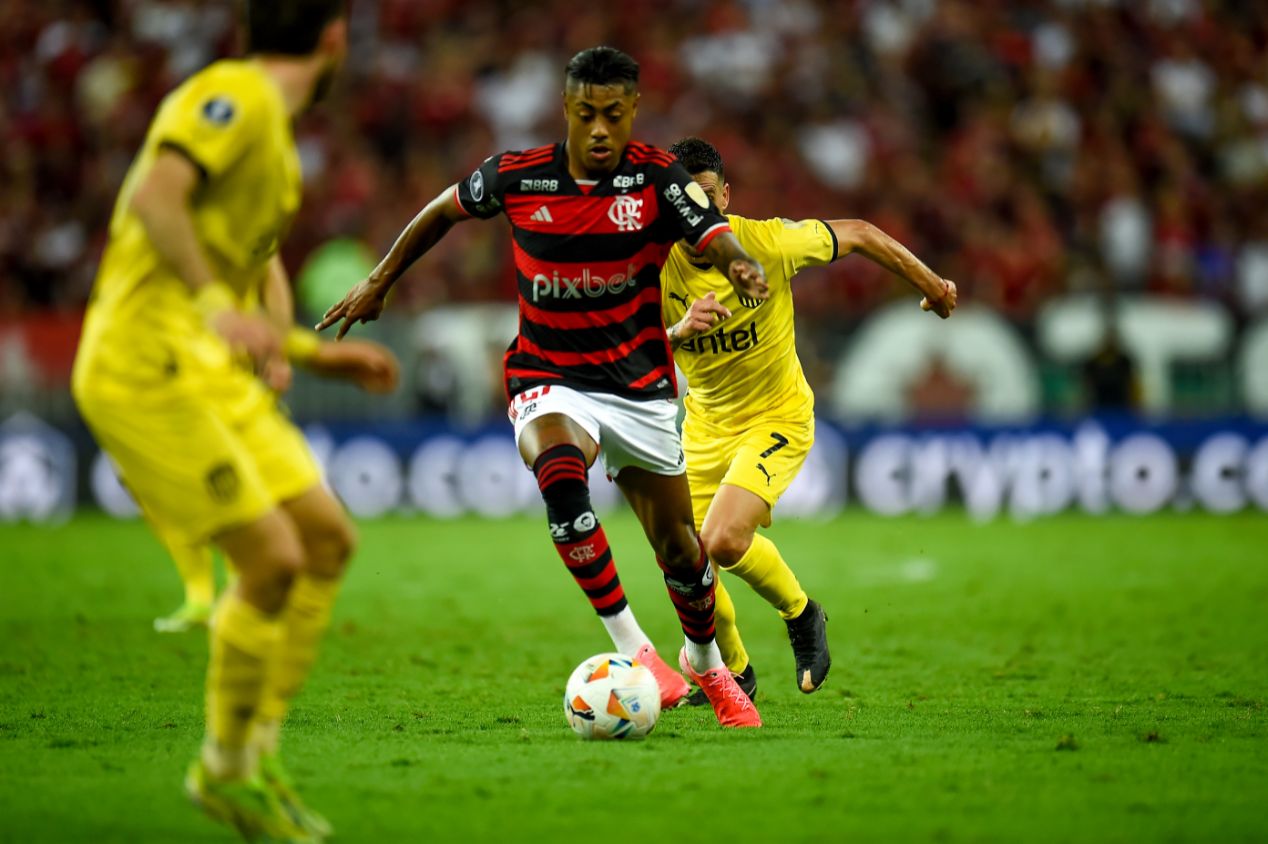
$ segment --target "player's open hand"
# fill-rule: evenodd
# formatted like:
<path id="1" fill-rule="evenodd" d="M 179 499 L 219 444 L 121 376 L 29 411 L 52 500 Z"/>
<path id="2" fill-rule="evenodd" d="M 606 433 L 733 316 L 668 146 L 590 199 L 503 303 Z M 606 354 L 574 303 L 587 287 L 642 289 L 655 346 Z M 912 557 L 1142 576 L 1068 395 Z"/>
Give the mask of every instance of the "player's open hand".
<path id="1" fill-rule="evenodd" d="M 730 280 L 737 293 L 746 298 L 764 301 L 769 297 L 769 291 L 763 268 L 758 263 L 748 260 L 733 260 L 729 267 Z"/>
<path id="2" fill-rule="evenodd" d="M 709 330 L 718 323 L 730 317 L 732 312 L 716 300 L 716 294 L 710 290 L 704 297 L 694 300 L 681 320 L 674 326 L 671 336 L 678 341 L 685 341 Z"/>
<path id="3" fill-rule="evenodd" d="M 308 367 L 319 374 L 351 381 L 367 392 L 379 394 L 391 393 L 395 388 L 399 377 L 399 364 L 390 350 L 380 344 L 366 340 L 354 339 L 338 343 L 324 342 L 308 363 Z"/>
<path id="4" fill-rule="evenodd" d="M 383 312 L 388 287 L 368 277 L 353 287 L 342 300 L 327 310 L 321 321 L 315 326 L 316 330 L 321 331 L 342 320 L 335 338 L 340 341 L 355 323 L 365 323 L 376 320 Z"/>
<path id="5" fill-rule="evenodd" d="M 957 305 L 957 288 L 954 282 L 942 278 L 943 289 L 941 295 L 929 296 L 924 297 L 920 304 L 922 310 L 932 311 L 940 317 L 944 319 L 948 318 Z"/>

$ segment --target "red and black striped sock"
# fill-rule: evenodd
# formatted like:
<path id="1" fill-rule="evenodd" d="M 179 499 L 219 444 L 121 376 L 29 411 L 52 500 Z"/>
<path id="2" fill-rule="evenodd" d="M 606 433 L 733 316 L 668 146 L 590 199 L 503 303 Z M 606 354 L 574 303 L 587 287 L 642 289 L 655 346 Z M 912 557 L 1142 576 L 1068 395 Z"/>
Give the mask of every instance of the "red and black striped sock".
<path id="1" fill-rule="evenodd" d="M 692 570 L 671 569 L 658 555 L 657 562 L 662 571 L 668 591 L 679 617 L 684 634 L 690 641 L 704 645 L 713 641 L 715 637 L 715 577 L 711 566 L 701 546 L 699 559 Z"/>
<path id="2" fill-rule="evenodd" d="M 606 536 L 591 507 L 588 486 L 587 468 L 583 452 L 573 445 L 561 445 L 549 449 L 539 456 L 533 467 L 547 510 L 551 534 L 559 555 L 599 616 L 617 615 L 629 605 L 619 579 Z"/>

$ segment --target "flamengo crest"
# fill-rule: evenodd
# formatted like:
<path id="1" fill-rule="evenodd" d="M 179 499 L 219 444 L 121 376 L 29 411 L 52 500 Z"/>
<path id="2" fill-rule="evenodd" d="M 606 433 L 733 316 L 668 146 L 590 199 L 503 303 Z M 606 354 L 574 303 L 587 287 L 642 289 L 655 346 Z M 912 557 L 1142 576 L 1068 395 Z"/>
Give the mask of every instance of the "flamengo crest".
<path id="1" fill-rule="evenodd" d="M 623 195 L 615 197 L 608 211 L 608 217 L 617 227 L 619 231 L 626 232 L 637 231 L 643 229 L 642 214 L 644 198 L 627 195 Z"/>

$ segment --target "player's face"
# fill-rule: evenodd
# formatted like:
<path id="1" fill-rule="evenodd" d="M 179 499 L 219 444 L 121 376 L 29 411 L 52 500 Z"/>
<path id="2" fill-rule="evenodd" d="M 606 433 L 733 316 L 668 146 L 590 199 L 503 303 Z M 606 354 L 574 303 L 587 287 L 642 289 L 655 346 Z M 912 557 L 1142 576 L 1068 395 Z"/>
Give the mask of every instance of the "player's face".
<path id="1" fill-rule="evenodd" d="M 568 126 L 568 144 L 570 169 L 575 169 L 589 176 L 601 176 L 615 169 L 632 134 L 632 123 L 637 110 L 639 95 L 635 89 L 628 90 L 620 84 L 602 86 L 588 85 L 569 85 L 564 94 L 565 114 Z"/>
<path id="2" fill-rule="evenodd" d="M 706 170 L 694 175 L 693 180 L 700 186 L 713 202 L 720 213 L 725 213 L 729 205 L 729 184 L 724 182 L 718 173 Z"/>
<path id="3" fill-rule="evenodd" d="M 710 171 L 703 171 L 694 175 L 693 179 L 713 202 L 719 212 L 724 214 L 729 204 L 730 195 L 729 184 L 724 182 L 716 172 Z M 700 257 L 700 253 L 682 240 L 683 249 L 692 257 Z"/>

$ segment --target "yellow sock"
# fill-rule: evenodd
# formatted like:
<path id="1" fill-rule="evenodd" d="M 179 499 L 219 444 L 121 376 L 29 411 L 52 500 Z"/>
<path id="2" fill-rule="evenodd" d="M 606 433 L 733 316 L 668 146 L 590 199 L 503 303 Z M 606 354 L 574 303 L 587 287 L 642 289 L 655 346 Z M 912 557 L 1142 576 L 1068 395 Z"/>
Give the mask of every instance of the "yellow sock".
<path id="1" fill-rule="evenodd" d="M 170 542 L 167 547 L 172 556 L 184 586 L 186 603 L 211 606 L 215 598 L 214 559 L 210 546 L 203 544 L 191 544 L 184 542 Z"/>
<path id="2" fill-rule="evenodd" d="M 733 673 L 740 673 L 749 665 L 749 657 L 739 634 L 736 622 L 736 611 L 732 599 L 723 585 L 722 578 L 718 577 L 716 582 L 715 603 L 715 619 L 716 641 L 724 662 Z"/>
<path id="3" fill-rule="evenodd" d="M 275 656 L 257 713 L 253 743 L 264 752 L 275 753 L 277 749 L 278 731 L 290 702 L 301 688 L 316 658 L 317 646 L 329 623 L 331 613 L 341 581 L 301 575 L 295 581 L 281 618 L 285 632 L 283 642 Z"/>
<path id="4" fill-rule="evenodd" d="M 795 618 L 805 609 L 808 599 L 794 574 L 771 541 L 760 534 L 755 534 L 752 545 L 738 562 L 724 570 L 741 578 L 778 611 L 784 620 Z"/>
<path id="5" fill-rule="evenodd" d="M 283 629 L 280 617 L 267 614 L 243 600 L 235 591 L 223 596 L 215 611 L 211 626 L 210 657 L 206 690 L 207 734 L 209 742 L 228 755 L 240 758 L 238 751 L 246 747 L 251 724 L 261 700 L 269 667 L 282 641 Z"/>

